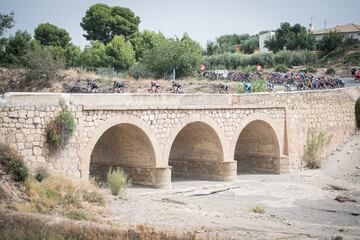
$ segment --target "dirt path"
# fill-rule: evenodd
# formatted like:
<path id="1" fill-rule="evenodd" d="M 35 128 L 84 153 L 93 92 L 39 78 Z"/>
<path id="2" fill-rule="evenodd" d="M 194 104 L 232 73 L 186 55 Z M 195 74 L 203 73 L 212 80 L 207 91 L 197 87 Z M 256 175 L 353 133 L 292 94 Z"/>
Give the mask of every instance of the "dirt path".
<path id="1" fill-rule="evenodd" d="M 195 231 L 201 236 L 219 237 L 230 239 L 238 239 L 242 237 L 250 239 L 324 239 L 342 235 L 346 239 L 360 239 L 360 135 L 358 134 L 336 152 L 325 160 L 321 169 L 315 170 L 307 170 L 295 173 L 283 175 L 239 175 L 236 182 L 231 183 L 189 180 L 174 182 L 172 190 L 161 190 L 137 187 L 129 188 L 128 193 L 128 200 L 120 200 L 108 195 L 107 210 L 104 215 L 108 220 L 128 224 L 147 224 L 172 230 L 188 230 Z M 340 194 L 358 202 L 339 202 L 334 199 Z M 251 209 L 256 206 L 261 206 L 266 210 L 264 214 L 253 213 Z"/>

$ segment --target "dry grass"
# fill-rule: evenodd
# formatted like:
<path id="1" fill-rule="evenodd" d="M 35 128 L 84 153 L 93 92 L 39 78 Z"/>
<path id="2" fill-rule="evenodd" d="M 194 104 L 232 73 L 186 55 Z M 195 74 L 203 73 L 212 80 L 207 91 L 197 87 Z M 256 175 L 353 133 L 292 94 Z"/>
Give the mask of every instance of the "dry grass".
<path id="1" fill-rule="evenodd" d="M 91 240 L 100 239 L 145 240 L 151 239 L 154 240 L 190 240 L 203 239 L 196 236 L 195 232 L 187 233 L 181 233 L 165 231 L 160 231 L 148 226 L 142 225 L 132 228 L 126 228 L 119 226 L 113 226 L 97 224 L 81 221 L 66 220 L 62 218 L 56 218 L 44 215 L 29 213 L 21 213 L 17 212 L 0 210 L 0 235 L 2 240 L 23 239 L 55 239 L 59 240 L 72 239 L 87 239 Z"/>
<path id="2" fill-rule="evenodd" d="M 105 201 L 104 198 L 97 187 L 90 183 L 80 182 L 75 182 L 66 177 L 58 176 L 49 176 L 41 182 L 31 178 L 28 178 L 25 183 L 26 191 L 30 198 L 30 202 L 21 202 L 12 204 L 14 208 L 20 211 L 52 214 L 55 213 L 67 216 L 73 219 L 90 219 L 96 221 L 101 211 Z M 88 215 L 89 211 L 91 214 Z"/>
<path id="3" fill-rule="evenodd" d="M 317 133 L 317 132 L 312 129 L 309 129 L 308 131 L 304 157 L 305 163 L 306 161 L 306 166 L 312 169 L 319 168 L 320 166 L 320 160 L 323 153 L 326 148 L 330 143 L 332 137 L 333 136 L 321 131 Z"/>

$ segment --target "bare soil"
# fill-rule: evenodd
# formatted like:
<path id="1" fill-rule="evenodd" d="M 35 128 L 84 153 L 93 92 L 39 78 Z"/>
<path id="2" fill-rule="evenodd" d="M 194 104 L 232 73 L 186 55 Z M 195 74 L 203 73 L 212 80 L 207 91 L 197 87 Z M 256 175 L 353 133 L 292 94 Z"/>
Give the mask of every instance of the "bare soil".
<path id="1" fill-rule="evenodd" d="M 236 181 L 231 183 L 203 181 L 184 179 L 174 179 L 173 188 L 169 190 L 152 189 L 143 187 L 133 187 L 128 189 L 126 200 L 111 196 L 106 190 L 108 203 L 103 217 L 109 221 L 127 225 L 148 224 L 156 228 L 180 231 L 194 231 L 198 235 L 206 238 L 245 239 L 330 239 L 340 236 L 346 239 L 360 239 L 360 134 L 355 134 L 346 144 L 324 160 L 320 169 L 312 170 L 306 169 L 302 171 L 281 175 L 263 175 L 257 174 L 239 175 Z M 264 214 L 254 213 L 252 209 L 257 207 L 264 208 Z"/>

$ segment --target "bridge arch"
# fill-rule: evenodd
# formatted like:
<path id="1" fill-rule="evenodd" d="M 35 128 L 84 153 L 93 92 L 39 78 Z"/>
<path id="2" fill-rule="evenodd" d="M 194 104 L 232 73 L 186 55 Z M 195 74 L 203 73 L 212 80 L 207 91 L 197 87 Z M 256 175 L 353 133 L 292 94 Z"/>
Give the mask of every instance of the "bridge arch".
<path id="1" fill-rule="evenodd" d="M 160 146 L 156 136 L 148 125 L 144 121 L 137 117 L 123 114 L 107 119 L 96 128 L 89 141 L 83 149 L 81 154 L 82 170 L 82 177 L 87 177 L 90 175 L 95 177 L 104 178 L 109 168 L 118 166 L 124 169 L 134 182 L 142 182 L 136 180 L 141 178 L 141 175 L 145 174 L 146 169 L 152 169 L 158 167 L 158 162 L 161 156 Z"/>
<path id="2" fill-rule="evenodd" d="M 283 151 L 283 145 L 282 147 L 283 138 L 279 126 L 274 119 L 265 114 L 255 113 L 241 121 L 240 125 L 235 132 L 230 145 L 230 153 L 237 162 L 237 172 L 261 172 L 278 173 L 280 168 L 280 157 Z"/>
<path id="3" fill-rule="evenodd" d="M 163 153 L 163 162 L 172 167 L 172 176 L 178 176 L 200 178 L 204 179 L 221 178 L 221 176 L 215 176 L 225 161 L 228 160 L 228 144 L 223 132 L 216 122 L 211 118 L 202 114 L 195 114 L 182 119 L 180 123 L 171 130 Z"/>

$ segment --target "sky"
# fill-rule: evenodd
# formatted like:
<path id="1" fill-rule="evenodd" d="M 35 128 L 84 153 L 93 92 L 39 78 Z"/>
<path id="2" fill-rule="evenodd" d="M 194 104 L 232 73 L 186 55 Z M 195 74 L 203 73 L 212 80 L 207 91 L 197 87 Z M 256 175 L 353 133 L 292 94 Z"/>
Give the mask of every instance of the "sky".
<path id="1" fill-rule="evenodd" d="M 73 43 L 82 48 L 89 43 L 83 36 L 84 32 L 80 25 L 82 18 L 89 7 L 96 3 L 103 3 L 113 6 L 129 7 L 141 20 L 140 30 L 160 31 L 169 37 L 180 36 L 186 32 L 204 47 L 208 41 L 225 34 L 242 33 L 256 34 L 260 31 L 277 29 L 281 22 L 298 23 L 308 27 L 312 19 L 315 30 L 323 28 L 325 19 L 327 27 L 351 23 L 360 24 L 360 17 L 359 10 L 360 4 L 359 0 L 259 0 L 149 0 L 108 0 L 104 1 L 80 0 L 0 0 L 0 13 L 4 14 L 14 10 L 16 24 L 14 28 L 8 31 L 7 35 L 13 34 L 17 30 L 27 30 L 31 35 L 38 24 L 49 22 L 67 30 L 70 34 Z"/>

